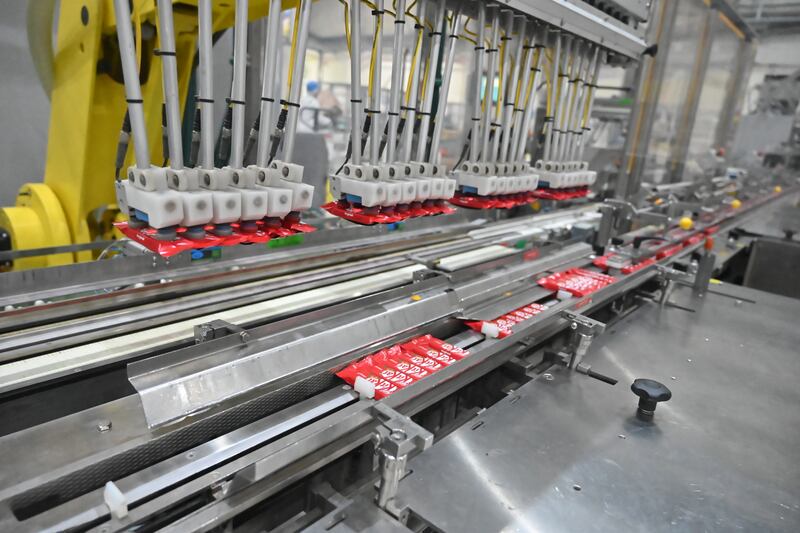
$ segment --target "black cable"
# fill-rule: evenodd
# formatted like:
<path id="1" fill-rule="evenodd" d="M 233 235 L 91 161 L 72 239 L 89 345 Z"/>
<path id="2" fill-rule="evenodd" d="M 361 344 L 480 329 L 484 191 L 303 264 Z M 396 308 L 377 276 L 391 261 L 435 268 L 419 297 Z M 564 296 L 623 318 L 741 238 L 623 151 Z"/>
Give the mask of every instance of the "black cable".
<path id="1" fill-rule="evenodd" d="M 201 111 L 199 107 L 196 107 L 193 122 L 191 143 L 188 166 L 192 168 L 196 167 L 198 159 L 201 136 Z"/>
<path id="2" fill-rule="evenodd" d="M 271 164 L 277 153 L 281 141 L 283 137 L 283 132 L 287 118 L 288 111 L 288 107 L 282 107 L 275 128 L 270 138 L 271 140 L 270 155 L 267 165 Z"/>
<path id="3" fill-rule="evenodd" d="M 222 125 L 217 155 L 216 167 L 220 168 L 226 166 L 229 160 L 231 151 L 232 119 L 232 107 L 229 105 L 226 109 Z"/>
<path id="4" fill-rule="evenodd" d="M 244 154 L 244 159 L 245 163 L 249 160 L 252 150 L 258 140 L 260 128 L 261 113 L 259 112 L 250 131 L 247 143 Z"/>
<path id="5" fill-rule="evenodd" d="M 465 161 L 468 154 L 470 150 L 470 146 L 471 136 L 472 131 L 471 128 L 468 132 L 458 161 L 453 168 L 456 169 Z"/>
<path id="6" fill-rule="evenodd" d="M 116 157 L 115 179 L 119 179 L 119 175 L 124 163 L 129 143 L 131 130 L 130 115 L 128 110 L 126 110 L 119 136 Z"/>
<path id="7" fill-rule="evenodd" d="M 162 103 L 161 111 L 162 131 L 162 152 L 164 160 L 162 166 L 166 167 L 169 156 L 169 139 L 167 127 L 167 121 L 166 108 L 165 103 Z"/>

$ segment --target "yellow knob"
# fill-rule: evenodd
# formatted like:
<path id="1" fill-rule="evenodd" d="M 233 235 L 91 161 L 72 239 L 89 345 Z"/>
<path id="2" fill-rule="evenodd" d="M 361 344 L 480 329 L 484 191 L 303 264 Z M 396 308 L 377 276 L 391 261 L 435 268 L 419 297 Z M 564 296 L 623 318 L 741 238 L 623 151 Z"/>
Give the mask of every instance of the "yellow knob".
<path id="1" fill-rule="evenodd" d="M 416 302 L 422 300 L 422 296 L 418 295 L 419 294 L 415 294 L 411 296 L 411 300 Z"/>
<path id="2" fill-rule="evenodd" d="M 693 227 L 694 223 L 692 219 L 689 217 L 682 217 L 679 222 L 679 227 L 684 230 L 689 230 Z"/>
<path id="3" fill-rule="evenodd" d="M 731 207 L 735 209 L 736 209 L 740 208 L 742 204 L 740 200 L 738 199 L 734 199 L 731 203 Z"/>
<path id="4" fill-rule="evenodd" d="M 778 185 L 774 187 L 774 192 L 777 193 L 781 193 L 782 191 L 782 187 Z"/>

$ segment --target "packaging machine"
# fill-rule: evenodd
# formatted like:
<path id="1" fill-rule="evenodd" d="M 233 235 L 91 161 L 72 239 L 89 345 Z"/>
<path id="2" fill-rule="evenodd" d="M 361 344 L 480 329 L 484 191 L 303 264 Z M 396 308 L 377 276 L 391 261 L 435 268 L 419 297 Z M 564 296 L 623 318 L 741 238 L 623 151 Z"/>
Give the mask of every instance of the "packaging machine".
<path id="1" fill-rule="evenodd" d="M 349 159 L 330 177 L 330 202 L 314 207 L 294 145 L 310 16 L 322 0 L 140 3 L 116 0 L 87 7 L 106 10 L 99 32 L 120 58 L 114 97 L 128 111 L 114 123 L 117 179 L 107 180 L 118 200 L 117 226 L 128 238 L 111 242 L 112 259 L 72 262 L 46 268 L 20 263 L 0 276 L 0 531 L 435 531 L 798 530 L 800 502 L 797 329 L 796 281 L 800 194 L 797 176 L 734 167 L 711 180 L 647 184 L 634 194 L 605 199 L 590 190 L 596 175 L 584 159 L 599 72 L 605 64 L 633 67 L 655 54 L 642 29 L 655 7 L 638 1 L 452 2 L 443 0 L 342 2 L 351 80 Z M 452 169 L 442 164 L 440 146 L 457 47 L 465 44 L 473 73 L 461 159 Z M 210 48 L 216 30 L 235 27 L 231 88 L 219 138 L 214 143 Z M 265 20 L 264 61 L 256 123 L 245 125 L 247 21 L 255 8 Z M 190 142 L 179 126 L 187 76 L 177 55 L 183 45 L 197 51 L 198 80 Z M 392 22 L 393 31 L 389 98 L 381 98 L 383 32 Z M 372 19 L 369 83 L 362 88 L 361 22 L 367 12 Z M 2 211 L 19 244 L 30 205 Z M 140 17 L 156 20 L 158 51 L 144 49 Z M 292 41 L 285 78 L 276 58 L 282 34 Z M 142 79 L 143 52 L 160 60 L 161 72 Z M 632 122 L 644 121 L 650 110 L 636 109 Z M 545 118 L 535 121 L 538 97 Z M 280 25 L 281 8 L 293 11 Z"/>

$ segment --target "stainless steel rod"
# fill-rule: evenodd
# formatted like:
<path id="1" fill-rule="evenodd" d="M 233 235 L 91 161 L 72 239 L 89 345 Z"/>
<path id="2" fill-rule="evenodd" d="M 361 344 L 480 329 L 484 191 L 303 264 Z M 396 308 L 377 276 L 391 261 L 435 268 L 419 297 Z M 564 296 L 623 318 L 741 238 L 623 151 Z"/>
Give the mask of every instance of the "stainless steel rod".
<path id="1" fill-rule="evenodd" d="M 478 7 L 478 27 L 476 44 L 474 48 L 475 55 L 474 68 L 474 99 L 473 103 L 470 145 L 470 160 L 476 162 L 480 148 L 481 122 L 481 89 L 483 85 L 482 79 L 483 69 L 483 60 L 485 52 L 485 38 L 486 10 L 484 2 L 479 2 Z"/>
<path id="2" fill-rule="evenodd" d="M 360 165 L 362 160 L 361 147 L 361 35 L 360 0 L 350 0 L 351 47 L 350 55 L 351 69 L 351 158 L 353 165 Z"/>
<path id="3" fill-rule="evenodd" d="M 408 101 L 407 108 L 405 115 L 406 120 L 403 134 L 402 153 L 402 161 L 406 162 L 410 161 L 413 142 L 413 134 L 419 88 L 419 79 L 421 70 L 422 56 L 422 47 L 420 46 L 418 53 L 414 62 L 413 68 L 409 74 L 409 82 L 410 90 L 408 96 Z M 417 16 L 421 23 L 424 16 L 425 0 L 420 0 L 417 5 Z M 418 28 L 418 32 L 424 33 L 424 23 L 422 27 Z M 421 43 L 418 38 L 417 42 Z"/>
<path id="4" fill-rule="evenodd" d="M 375 29 L 373 33 L 373 46 L 375 50 L 375 60 L 372 70 L 372 91 L 369 96 L 370 100 L 371 121 L 370 148 L 370 163 L 376 166 L 379 162 L 379 156 L 382 133 L 382 118 L 380 110 L 381 100 L 381 82 L 383 19 L 382 21 L 384 4 L 383 0 L 375 0 L 375 10 L 374 21 Z"/>
<path id="5" fill-rule="evenodd" d="M 540 48 L 538 57 L 533 49 L 531 51 L 534 55 L 532 66 L 532 76 L 529 86 L 529 96 L 526 97 L 528 104 L 523 113 L 523 118 L 520 135 L 517 148 L 517 159 L 521 161 L 525 159 L 525 148 L 532 121 L 536 111 L 537 87 L 540 77 L 542 63 L 542 59 L 544 55 L 544 48 Z"/>
<path id="6" fill-rule="evenodd" d="M 400 113 L 400 105 L 402 93 L 403 69 L 403 56 L 405 21 L 406 0 L 397 0 L 395 8 L 396 12 L 393 41 L 391 82 L 391 86 L 388 118 L 387 161 L 392 164 L 395 160 L 395 155 L 397 140 L 397 131 Z"/>
<path id="7" fill-rule="evenodd" d="M 564 112 L 565 116 L 558 156 L 560 160 L 567 160 L 568 153 L 567 148 L 571 137 L 570 133 L 572 126 L 573 119 L 576 113 L 575 109 L 578 104 L 579 79 L 584 68 L 585 56 L 582 50 L 582 43 L 579 42 L 575 47 L 575 52 L 572 66 L 570 70 L 570 77 L 567 81 L 568 86 L 567 99 L 567 106 Z"/>
<path id="8" fill-rule="evenodd" d="M 514 162 L 519 160 L 519 140 L 523 127 L 525 112 L 525 102 L 527 98 L 529 83 L 530 85 L 531 66 L 533 62 L 534 51 L 533 44 L 533 38 L 529 37 L 527 46 L 523 44 L 525 52 L 525 62 L 520 64 L 522 75 L 519 85 L 520 90 L 514 106 L 511 124 L 513 129 L 510 148 L 509 159 Z M 526 37 L 523 34 L 522 39 Z"/>
<path id="9" fill-rule="evenodd" d="M 304 72 L 305 58 L 308 40 L 309 24 L 312 0 L 301 0 L 295 15 L 301 17 L 297 29 L 295 58 L 290 58 L 293 64 L 291 85 L 289 89 L 286 131 L 284 140 L 283 161 L 292 162 L 294 150 L 299 112 L 299 102 Z"/>
<path id="10" fill-rule="evenodd" d="M 489 149 L 490 133 L 492 129 L 492 120 L 491 116 L 493 104 L 494 81 L 496 73 L 496 62 L 498 54 L 499 30 L 499 17 L 496 12 L 492 14 L 492 22 L 490 48 L 485 51 L 488 55 L 487 63 L 487 67 L 484 96 L 485 95 L 483 114 L 484 129 L 483 133 L 481 155 L 481 161 L 485 163 L 489 161 Z"/>
<path id="11" fill-rule="evenodd" d="M 570 77 L 569 73 L 573 41 L 572 37 L 567 37 L 566 43 L 563 56 L 563 64 L 558 77 L 559 94 L 557 107 L 551 156 L 555 160 L 559 160 L 560 146 L 563 139 L 564 115 L 565 117 L 568 98 L 568 81 Z"/>
<path id="12" fill-rule="evenodd" d="M 427 146 L 427 139 L 431 118 L 430 114 L 432 108 L 433 92 L 435 85 L 436 73 L 440 47 L 441 45 L 441 31 L 443 27 L 446 3 L 446 0 L 440 0 L 438 4 L 435 18 L 428 64 L 428 71 L 420 111 L 421 117 L 416 155 L 416 161 L 425 161 L 425 153 Z"/>
<path id="13" fill-rule="evenodd" d="M 266 33 L 260 111 L 260 132 L 258 140 L 257 165 L 265 168 L 269 162 L 269 156 L 273 115 L 276 105 L 275 79 L 277 74 L 277 48 L 282 0 L 270 0 Z"/>
<path id="14" fill-rule="evenodd" d="M 513 133 L 513 125 L 517 103 L 517 87 L 519 82 L 525 36 L 527 25 L 527 21 L 524 17 L 520 23 L 517 37 L 517 41 L 514 56 L 514 67 L 510 75 L 510 80 L 506 91 L 507 95 L 504 103 L 503 114 L 503 135 L 501 147 L 500 158 L 501 162 L 507 162 Z"/>
<path id="15" fill-rule="evenodd" d="M 445 56 L 445 62 L 443 67 L 442 82 L 439 93 L 439 102 L 436 117 L 434 121 L 434 128 L 432 136 L 430 152 L 430 162 L 437 165 L 439 161 L 439 156 L 438 152 L 447 106 L 449 89 L 452 77 L 452 73 L 455 57 L 455 51 L 458 35 L 463 27 L 461 13 L 462 9 L 460 4 L 453 13 L 453 20 L 450 31 L 447 36 L 447 50 Z"/>
<path id="16" fill-rule="evenodd" d="M 589 124 L 591 117 L 595 95 L 595 91 L 599 75 L 600 68 L 606 57 L 606 52 L 603 51 L 599 56 L 597 61 L 594 67 L 594 71 L 591 79 L 591 83 L 589 90 L 586 112 L 582 124 L 582 131 L 581 142 L 578 151 L 578 155 L 577 159 L 581 161 L 583 160 L 585 148 L 588 141 L 587 131 L 590 131 Z"/>
<path id="17" fill-rule="evenodd" d="M 162 0 L 157 3 L 160 56 L 162 64 L 162 84 L 166 114 L 166 122 L 169 154 L 164 154 L 164 158 L 169 157 L 170 167 L 177 170 L 183 168 L 183 150 L 181 130 L 181 107 L 179 103 L 176 51 L 172 0 Z"/>
<path id="18" fill-rule="evenodd" d="M 514 23 L 514 13 L 508 9 L 506 14 L 505 29 L 502 39 L 500 66 L 502 64 L 502 71 L 498 70 L 502 76 L 499 80 L 498 101 L 495 110 L 494 120 L 495 124 L 500 124 L 496 128 L 495 134 L 492 139 L 491 152 L 491 157 L 493 161 L 500 161 L 500 142 L 501 136 L 506 137 L 506 131 L 504 121 L 504 110 L 506 99 L 506 94 L 508 87 L 510 68 L 510 52 Z"/>
<path id="19" fill-rule="evenodd" d="M 548 162 L 551 160 L 552 145 L 555 122 L 555 116 L 557 105 L 557 84 L 561 51 L 561 34 L 557 29 L 554 39 L 554 49 L 551 61 L 551 71 L 549 85 L 548 103 L 549 113 L 546 113 L 545 122 L 547 129 L 543 153 L 543 161 Z"/>
<path id="20" fill-rule="evenodd" d="M 150 160 L 149 149 L 144 117 L 141 88 L 139 82 L 139 78 L 135 47 L 131 26 L 131 17 L 128 0 L 114 0 L 114 8 L 123 74 L 125 91 L 131 125 L 131 129 L 134 142 L 135 159 L 137 168 L 145 169 L 150 167 Z"/>
<path id="21" fill-rule="evenodd" d="M 212 0 L 198 0 L 198 44 L 199 54 L 198 77 L 198 106 L 200 110 L 201 129 L 200 134 L 199 167 L 211 170 L 214 166 L 214 119 L 213 60 Z"/>
<path id="22" fill-rule="evenodd" d="M 245 94 L 247 51 L 248 0 L 236 0 L 235 9 L 233 64 L 233 72 L 230 101 L 229 103 L 232 107 L 232 130 L 230 160 L 229 165 L 233 168 L 241 168 L 243 164 L 244 152 L 245 118 Z"/>

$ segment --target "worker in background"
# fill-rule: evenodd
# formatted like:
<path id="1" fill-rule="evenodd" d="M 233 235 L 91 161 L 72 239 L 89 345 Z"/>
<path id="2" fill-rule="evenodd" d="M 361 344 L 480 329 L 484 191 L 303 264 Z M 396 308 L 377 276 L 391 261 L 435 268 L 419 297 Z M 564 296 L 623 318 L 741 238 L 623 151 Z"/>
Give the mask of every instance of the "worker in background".
<path id="1" fill-rule="evenodd" d="M 320 103 L 319 97 L 321 89 L 319 82 L 312 80 L 307 82 L 305 93 L 301 99 L 300 104 L 300 111 L 298 131 L 303 132 L 314 132 L 323 129 L 330 129 L 334 124 Z"/>

